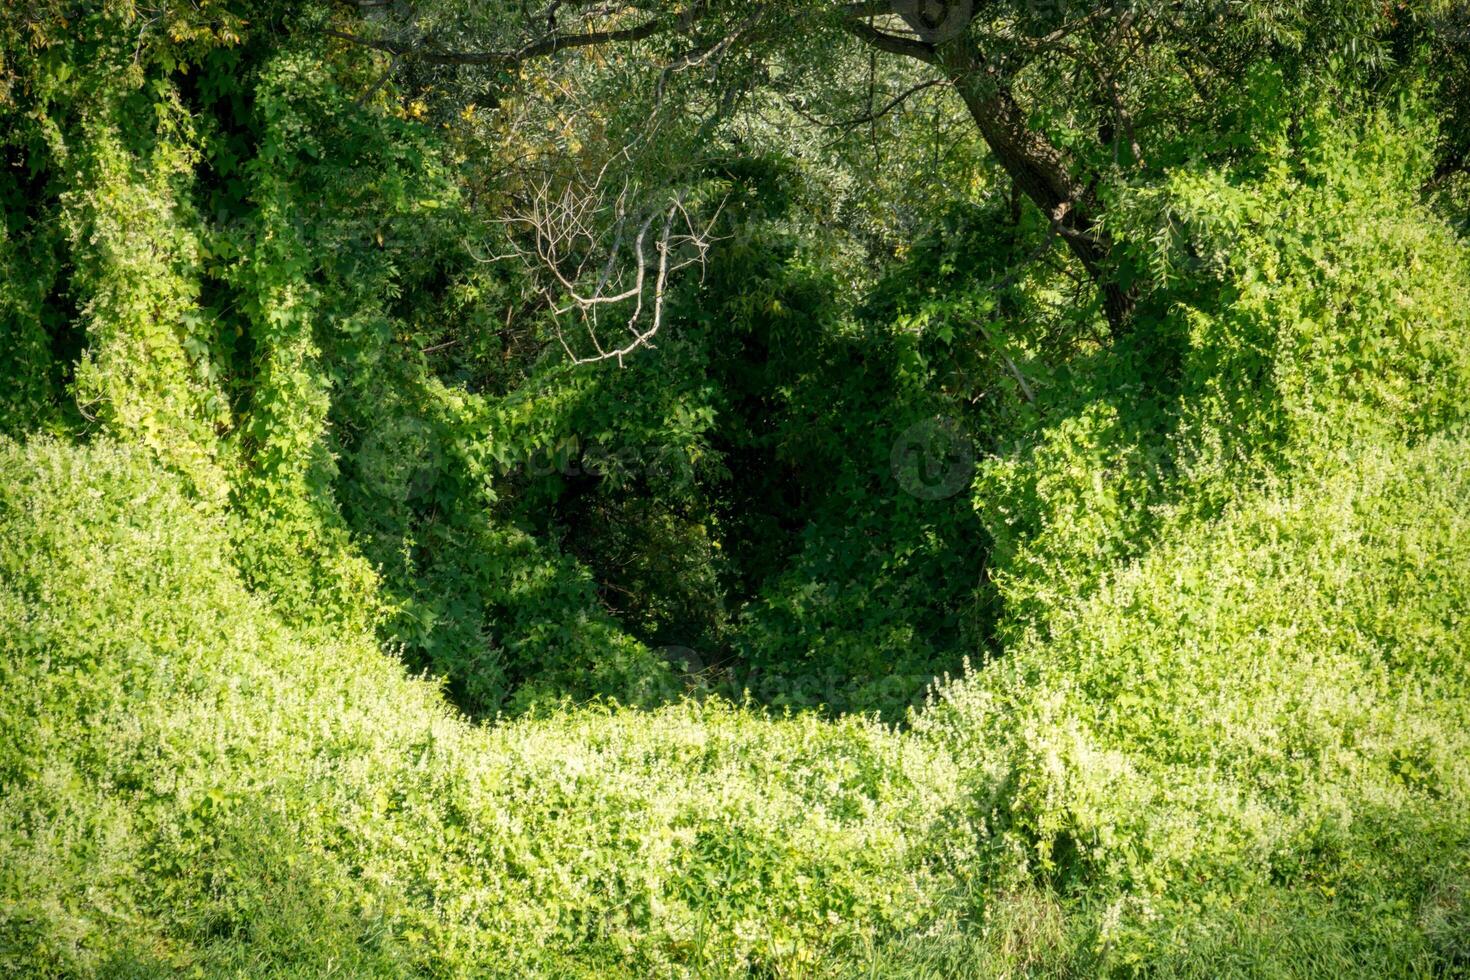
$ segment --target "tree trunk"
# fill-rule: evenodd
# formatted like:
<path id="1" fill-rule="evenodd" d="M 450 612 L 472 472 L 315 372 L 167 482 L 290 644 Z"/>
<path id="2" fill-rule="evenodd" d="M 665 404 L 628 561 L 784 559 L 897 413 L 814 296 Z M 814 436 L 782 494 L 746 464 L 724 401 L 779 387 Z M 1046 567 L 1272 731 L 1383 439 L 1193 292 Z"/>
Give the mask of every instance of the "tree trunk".
<path id="1" fill-rule="evenodd" d="M 1106 233 L 1095 223 L 1099 205 L 1091 191 L 1071 172 L 1065 153 L 1040 133 L 1027 126 L 1023 112 L 1006 85 L 989 66 L 973 41 L 964 35 L 936 46 L 936 63 L 949 74 L 983 138 L 1017 187 L 1051 219 L 1056 229 L 1097 286 L 1113 336 L 1126 334 L 1134 303 L 1133 295 L 1119 286 L 1108 263 L 1111 244 Z"/>

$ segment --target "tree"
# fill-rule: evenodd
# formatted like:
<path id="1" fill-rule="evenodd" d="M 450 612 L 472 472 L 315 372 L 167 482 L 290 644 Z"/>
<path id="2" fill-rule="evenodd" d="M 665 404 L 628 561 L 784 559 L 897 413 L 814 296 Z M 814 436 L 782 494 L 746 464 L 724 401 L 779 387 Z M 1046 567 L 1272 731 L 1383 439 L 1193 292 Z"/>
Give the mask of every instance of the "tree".
<path id="1" fill-rule="evenodd" d="M 917 64 L 925 75 L 897 99 L 934 84 L 951 88 L 1013 187 L 1041 211 L 1094 284 L 1113 336 L 1127 332 L 1139 287 L 1118 269 L 1107 207 L 1108 190 L 1190 153 L 1209 153 L 1208 122 L 1228 110 L 1220 94 L 1265 58 L 1298 83 L 1326 65 L 1379 72 L 1389 64 L 1388 36 L 1409 11 L 1359 0 L 1122 0 L 1088 7 L 1065 0 L 872 0 L 835 4 L 785 0 L 592 3 L 587 0 L 552 0 L 540 8 L 441 4 L 418 8 L 368 3 L 379 19 L 371 35 L 335 30 L 337 38 L 379 49 L 406 63 L 479 71 L 493 102 L 514 88 L 529 63 L 583 50 L 640 44 L 644 73 L 657 79 L 647 114 L 667 111 L 667 84 L 693 67 L 743 59 L 744 70 L 721 81 L 740 94 L 771 85 L 771 66 L 835 69 L 857 49 Z M 870 103 L 869 114 L 888 110 Z"/>

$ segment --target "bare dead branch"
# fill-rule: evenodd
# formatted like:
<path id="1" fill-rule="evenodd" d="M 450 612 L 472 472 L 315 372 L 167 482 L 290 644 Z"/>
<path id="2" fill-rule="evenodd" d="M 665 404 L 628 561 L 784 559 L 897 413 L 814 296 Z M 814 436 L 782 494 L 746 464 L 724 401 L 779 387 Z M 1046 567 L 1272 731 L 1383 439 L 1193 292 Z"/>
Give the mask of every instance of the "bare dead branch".
<path id="1" fill-rule="evenodd" d="M 703 266 L 714 237 L 712 233 L 719 209 L 706 221 L 697 221 L 689 212 L 682 194 L 677 193 L 655 205 L 634 200 L 633 188 L 626 182 L 614 192 L 605 185 L 606 167 L 589 184 L 554 187 L 549 178 L 533 188 L 519 213 L 504 221 L 512 227 L 513 252 L 543 284 L 539 289 L 553 317 L 557 339 L 573 365 L 615 360 L 622 366 L 627 356 L 642 347 L 650 347 L 663 325 L 667 293 L 675 274 L 693 265 Z M 579 354 L 565 333 L 564 318 L 578 320 L 594 353 Z M 620 308 L 628 312 L 616 339 L 609 339 L 601 321 L 604 314 L 615 314 Z"/>

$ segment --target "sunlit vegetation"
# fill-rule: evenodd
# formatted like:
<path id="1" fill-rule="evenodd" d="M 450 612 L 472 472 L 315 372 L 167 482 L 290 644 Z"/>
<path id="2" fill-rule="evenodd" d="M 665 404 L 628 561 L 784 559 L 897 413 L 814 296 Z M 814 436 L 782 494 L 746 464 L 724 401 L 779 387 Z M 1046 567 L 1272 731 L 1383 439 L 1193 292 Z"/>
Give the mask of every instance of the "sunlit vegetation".
<path id="1" fill-rule="evenodd" d="M 37 0 L 0 11 L 0 972 L 21 976 L 581 977 L 1458 976 L 1470 970 L 1470 618 L 1470 19 L 1455 5 L 1262 0 L 1233 4 L 662 2 L 518 4 L 209 0 L 82 4 Z"/>

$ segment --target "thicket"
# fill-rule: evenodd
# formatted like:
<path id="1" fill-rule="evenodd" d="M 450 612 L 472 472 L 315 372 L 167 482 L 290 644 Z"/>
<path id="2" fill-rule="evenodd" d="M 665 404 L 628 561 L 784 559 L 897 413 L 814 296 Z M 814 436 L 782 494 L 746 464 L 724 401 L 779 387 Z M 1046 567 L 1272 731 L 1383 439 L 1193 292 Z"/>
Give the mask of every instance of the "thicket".
<path id="1" fill-rule="evenodd" d="M 1053 220 L 1018 197 L 994 162 L 939 121 L 945 92 L 882 121 L 892 161 L 800 136 L 751 150 L 796 117 L 748 117 L 678 177 L 724 221 L 700 275 L 675 284 L 657 344 L 619 363 L 571 364 L 533 269 L 493 258 L 514 241 L 499 213 L 535 184 L 509 164 L 524 155 L 571 181 L 587 131 L 564 119 L 535 136 L 558 80 L 526 68 L 524 103 L 411 63 L 402 68 L 330 32 L 363 24 L 343 10 L 203 3 L 154 11 L 38 5 L 0 25 L 0 637 L 0 966 L 30 975 L 872 976 L 1452 974 L 1470 969 L 1470 432 L 1470 274 L 1454 103 L 1415 70 L 1364 77 L 1334 62 L 1303 92 L 1287 58 L 1260 57 L 1217 84 L 1211 118 L 1145 143 L 1154 166 L 1107 186 L 1107 233 L 1135 310 L 1122 333 Z M 621 85 L 630 62 L 609 57 L 566 84 Z M 921 165 L 968 178 L 937 191 L 908 181 Z"/>

